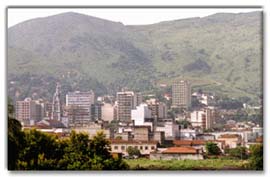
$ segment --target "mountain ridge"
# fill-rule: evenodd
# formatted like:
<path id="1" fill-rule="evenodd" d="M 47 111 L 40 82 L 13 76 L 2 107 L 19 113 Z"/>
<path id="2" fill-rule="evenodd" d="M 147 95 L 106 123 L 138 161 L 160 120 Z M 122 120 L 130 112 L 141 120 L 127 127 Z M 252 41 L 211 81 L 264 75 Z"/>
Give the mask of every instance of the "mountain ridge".
<path id="1" fill-rule="evenodd" d="M 261 67 L 262 31 L 261 22 L 262 12 L 257 12 L 234 14 L 223 13 L 205 17 L 180 20 L 167 21 L 149 25 L 127 25 L 77 13 L 70 12 L 30 21 L 31 23 L 20 23 L 8 29 L 8 81 L 17 81 L 17 85 L 8 85 L 8 95 L 21 97 L 35 93 L 39 96 L 50 96 L 51 90 L 44 91 L 34 83 L 23 84 L 20 76 L 26 75 L 25 78 L 37 78 L 42 87 L 45 83 L 43 78 L 52 78 L 52 85 L 57 81 L 63 81 L 66 90 L 73 90 L 78 88 L 99 90 L 103 93 L 114 93 L 122 87 L 127 87 L 138 90 L 152 90 L 161 81 L 182 77 L 190 78 L 201 81 L 216 81 L 221 87 L 212 83 L 201 85 L 205 90 L 212 91 L 226 90 L 220 93 L 234 97 L 245 96 L 257 100 L 262 93 Z"/>

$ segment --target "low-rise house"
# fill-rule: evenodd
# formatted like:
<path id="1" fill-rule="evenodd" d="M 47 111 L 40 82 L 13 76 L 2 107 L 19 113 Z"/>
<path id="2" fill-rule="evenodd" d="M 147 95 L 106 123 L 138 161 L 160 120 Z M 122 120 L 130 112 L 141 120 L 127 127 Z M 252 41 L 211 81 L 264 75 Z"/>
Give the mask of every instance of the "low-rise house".
<path id="1" fill-rule="evenodd" d="M 131 141 L 117 140 L 115 139 L 110 141 L 111 143 L 111 152 L 114 153 L 122 153 L 124 155 L 128 155 L 127 150 L 128 147 L 132 147 L 136 148 L 140 151 L 141 155 L 149 155 L 149 154 L 157 149 L 157 141 L 137 141 L 133 140 Z"/>
<path id="2" fill-rule="evenodd" d="M 224 152 L 225 144 L 225 142 L 220 140 L 174 140 L 173 142 L 174 146 L 181 147 L 192 147 L 196 149 L 200 149 L 203 152 L 207 151 L 205 147 L 207 142 L 212 142 L 216 144 L 220 148 L 222 152 Z"/>
<path id="3" fill-rule="evenodd" d="M 200 149 L 198 149 L 191 147 L 170 147 L 165 150 L 161 151 L 151 152 L 150 157 L 151 160 L 187 160 L 185 159 L 194 160 L 200 160 L 204 159 L 202 152 Z"/>
<path id="4" fill-rule="evenodd" d="M 223 134 L 225 135 L 220 135 L 218 138 L 218 140 L 224 141 L 225 143 L 225 147 L 228 148 L 235 148 L 240 145 L 242 144 L 242 137 L 240 135 L 236 134 Z"/>

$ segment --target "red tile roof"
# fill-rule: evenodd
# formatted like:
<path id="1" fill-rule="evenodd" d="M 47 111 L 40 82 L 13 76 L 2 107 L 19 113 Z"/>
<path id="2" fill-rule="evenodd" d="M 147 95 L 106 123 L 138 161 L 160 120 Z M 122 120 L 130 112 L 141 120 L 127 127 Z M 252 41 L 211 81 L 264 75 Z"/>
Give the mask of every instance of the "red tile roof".
<path id="1" fill-rule="evenodd" d="M 197 154 L 198 152 L 198 150 L 192 147 L 171 147 L 169 148 L 164 151 L 161 152 L 164 154 Z"/>

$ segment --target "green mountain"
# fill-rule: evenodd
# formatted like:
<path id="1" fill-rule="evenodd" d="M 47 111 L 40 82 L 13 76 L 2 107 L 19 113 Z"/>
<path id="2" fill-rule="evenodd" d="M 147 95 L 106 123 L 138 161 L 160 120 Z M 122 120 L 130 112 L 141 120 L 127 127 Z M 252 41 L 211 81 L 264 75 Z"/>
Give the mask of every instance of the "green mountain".
<path id="1" fill-rule="evenodd" d="M 27 96 L 40 96 L 51 97 L 57 81 L 61 82 L 64 93 L 71 90 L 87 90 L 92 89 L 98 94 L 110 93 L 114 94 L 123 87 L 128 87 L 135 90 L 150 91 L 161 83 L 169 84 L 175 79 L 183 77 L 191 80 L 194 90 L 200 88 L 204 90 L 234 97 L 248 97 L 257 102 L 262 94 L 262 12 L 241 13 L 237 14 L 225 13 L 216 14 L 202 18 L 193 18 L 170 21 L 149 25 L 126 26 L 118 22 L 114 22 L 90 16 L 70 12 L 48 17 L 30 20 L 16 25 L 8 29 L 8 95 L 21 99 Z"/>

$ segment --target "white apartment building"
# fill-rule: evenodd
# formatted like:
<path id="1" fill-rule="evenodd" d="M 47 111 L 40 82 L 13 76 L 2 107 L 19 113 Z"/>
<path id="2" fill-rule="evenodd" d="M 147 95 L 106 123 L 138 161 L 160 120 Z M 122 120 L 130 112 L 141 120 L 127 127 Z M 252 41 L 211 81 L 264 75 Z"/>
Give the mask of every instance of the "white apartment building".
<path id="1" fill-rule="evenodd" d="M 134 124 L 135 126 L 144 125 L 145 123 L 145 119 L 153 117 L 151 115 L 151 111 L 148 107 L 147 104 L 140 104 L 140 105 L 135 108 L 137 109 L 132 110 L 131 113 L 131 119 L 134 120 Z"/>

